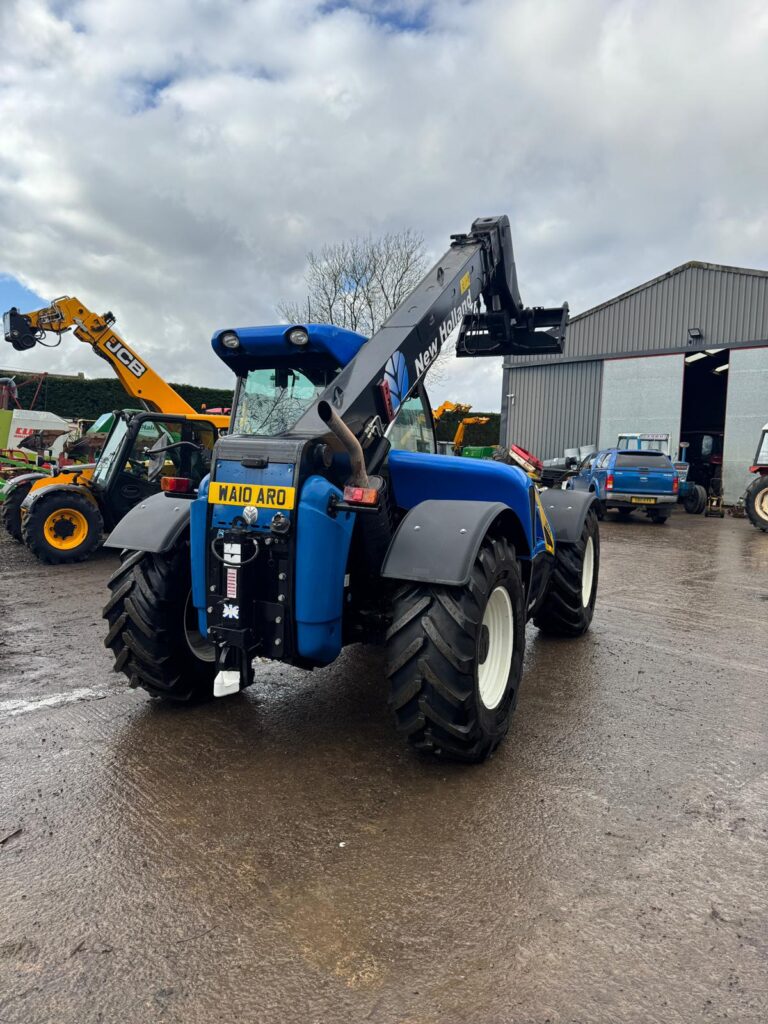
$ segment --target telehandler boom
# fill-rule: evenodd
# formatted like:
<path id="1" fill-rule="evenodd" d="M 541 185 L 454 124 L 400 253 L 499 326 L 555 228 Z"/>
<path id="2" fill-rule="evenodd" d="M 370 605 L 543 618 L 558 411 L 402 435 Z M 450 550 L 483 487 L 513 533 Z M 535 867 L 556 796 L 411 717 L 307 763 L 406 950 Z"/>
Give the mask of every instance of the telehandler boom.
<path id="1" fill-rule="evenodd" d="M 26 351 L 38 344 L 46 344 L 43 340 L 47 333 L 58 337 L 57 346 L 65 332 L 72 330 L 75 337 L 91 346 L 94 352 L 110 364 L 129 395 L 134 398 L 148 411 L 179 415 L 197 415 L 196 411 L 162 378 L 149 365 L 145 360 L 139 357 L 112 327 L 116 319 L 110 311 L 100 316 L 91 311 L 77 298 L 64 296 L 53 301 L 50 306 L 24 314 L 15 307 L 4 313 L 4 338 L 18 351 Z"/>

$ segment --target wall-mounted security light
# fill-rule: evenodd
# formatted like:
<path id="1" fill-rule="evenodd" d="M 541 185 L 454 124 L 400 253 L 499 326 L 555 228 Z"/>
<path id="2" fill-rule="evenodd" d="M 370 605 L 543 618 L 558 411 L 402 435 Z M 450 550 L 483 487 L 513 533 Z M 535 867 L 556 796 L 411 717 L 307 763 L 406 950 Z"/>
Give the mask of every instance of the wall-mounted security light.
<path id="1" fill-rule="evenodd" d="M 715 374 L 721 374 L 728 371 L 729 367 L 729 363 L 725 363 L 720 366 L 715 368 L 712 372 Z"/>
<path id="2" fill-rule="evenodd" d="M 696 361 L 707 357 L 707 352 L 696 352 L 689 355 L 685 356 L 685 363 L 690 364 Z"/>
<path id="3" fill-rule="evenodd" d="M 700 327 L 689 327 L 688 332 L 689 343 L 701 341 L 703 337 L 703 333 Z"/>

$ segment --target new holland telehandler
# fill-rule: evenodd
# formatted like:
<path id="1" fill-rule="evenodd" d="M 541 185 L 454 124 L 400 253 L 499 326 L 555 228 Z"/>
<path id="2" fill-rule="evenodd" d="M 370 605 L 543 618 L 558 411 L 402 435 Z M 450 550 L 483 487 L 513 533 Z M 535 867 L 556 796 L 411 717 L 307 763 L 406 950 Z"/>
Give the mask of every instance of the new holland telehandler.
<path id="1" fill-rule="evenodd" d="M 50 475 L 38 472 L 20 475 L 8 484 L 0 510 L 0 517 L 11 538 L 22 540 L 39 559 L 53 564 L 85 560 L 98 548 L 104 537 L 134 505 L 162 488 L 166 477 L 185 476 L 198 483 L 208 470 L 212 448 L 219 430 L 227 428 L 229 417 L 198 413 L 112 330 L 115 319 L 111 312 L 99 317 L 76 298 L 62 297 L 43 309 L 24 314 L 13 308 L 4 314 L 4 339 L 18 351 L 31 349 L 49 334 L 59 337 L 71 328 L 76 338 L 91 345 L 93 351 L 112 366 L 129 396 L 144 409 L 115 412 L 113 425 L 97 462 Z"/>
<path id="2" fill-rule="evenodd" d="M 507 217 L 477 219 L 469 233 L 455 236 L 449 250 L 370 340 L 344 329 L 309 324 L 219 329 L 212 348 L 237 376 L 231 432 L 217 441 L 210 474 L 196 491 L 154 496 L 127 514 L 106 542 L 122 551 L 122 565 L 111 579 L 106 644 L 114 652 L 116 669 L 155 696 L 177 703 L 236 693 L 254 682 L 254 660 L 267 658 L 308 669 L 333 662 L 345 645 L 357 642 L 385 644 L 391 704 L 401 732 L 415 748 L 469 762 L 485 760 L 507 732 L 522 674 L 526 621 L 531 617 L 542 631 L 573 637 L 583 634 L 592 620 L 598 583 L 599 537 L 593 495 L 539 490 L 523 470 L 502 463 L 438 456 L 424 378 L 446 338 L 459 326 L 458 356 L 562 351 L 568 309 L 524 308 L 519 294 Z"/>

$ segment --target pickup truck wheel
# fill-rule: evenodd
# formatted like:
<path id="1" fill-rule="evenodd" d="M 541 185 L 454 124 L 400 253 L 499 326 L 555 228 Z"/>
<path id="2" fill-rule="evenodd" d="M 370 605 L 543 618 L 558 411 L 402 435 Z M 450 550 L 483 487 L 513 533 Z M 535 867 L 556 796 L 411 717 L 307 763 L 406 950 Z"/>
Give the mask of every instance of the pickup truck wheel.
<path id="1" fill-rule="evenodd" d="M 579 540 L 575 543 L 558 543 L 555 552 L 555 563 L 544 602 L 534 618 L 534 624 L 545 634 L 574 637 L 582 635 L 588 629 L 593 617 L 598 585 L 600 555 L 599 528 L 595 511 L 592 507 L 588 513 Z"/>
<path id="2" fill-rule="evenodd" d="M 669 516 L 669 513 L 663 512 L 653 511 L 649 513 L 649 518 L 653 523 L 662 524 L 666 522 Z"/>
<path id="3" fill-rule="evenodd" d="M 102 613 L 110 628 L 104 642 L 115 657 L 114 670 L 126 674 L 132 687 L 141 687 L 154 696 L 175 703 L 194 703 L 212 698 L 214 677 L 216 673 L 215 647 L 199 633 L 196 610 L 191 601 L 191 574 L 188 542 L 166 553 L 125 552 L 122 564 L 108 582 L 111 596 Z"/>
<path id="4" fill-rule="evenodd" d="M 627 520 L 632 516 L 633 509 L 629 508 L 619 508 L 617 511 L 619 519 Z"/>
<path id="5" fill-rule="evenodd" d="M 14 488 L 3 501 L 0 507 L 0 517 L 7 532 L 14 541 L 22 542 L 21 523 L 21 505 L 31 487 L 31 483 L 27 484 L 21 484 Z"/>
<path id="6" fill-rule="evenodd" d="M 387 635 L 387 674 L 390 681 L 390 702 L 398 728 L 415 749 L 465 762 L 485 761 L 505 736 L 517 701 L 525 643 L 525 600 L 520 569 L 513 547 L 504 537 L 485 538 L 472 568 L 469 583 L 462 588 L 408 582 L 399 589 L 393 601 L 393 621 Z"/>
<path id="7" fill-rule="evenodd" d="M 745 508 L 748 516 L 753 525 L 764 532 L 768 532 L 768 474 L 759 477 L 750 484 L 745 497 Z"/>

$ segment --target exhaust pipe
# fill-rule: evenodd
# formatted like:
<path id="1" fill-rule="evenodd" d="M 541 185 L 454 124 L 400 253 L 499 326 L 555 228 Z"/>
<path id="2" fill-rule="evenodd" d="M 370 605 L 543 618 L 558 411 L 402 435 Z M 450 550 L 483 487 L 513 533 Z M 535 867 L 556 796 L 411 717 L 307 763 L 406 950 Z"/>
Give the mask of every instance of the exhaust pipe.
<path id="1" fill-rule="evenodd" d="M 318 413 L 320 417 L 338 439 L 349 454 L 352 471 L 351 482 L 353 486 L 367 488 L 369 483 L 363 451 L 358 439 L 328 402 L 323 400 L 318 403 Z"/>

